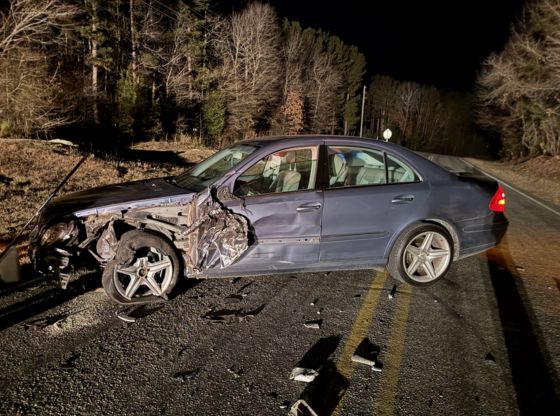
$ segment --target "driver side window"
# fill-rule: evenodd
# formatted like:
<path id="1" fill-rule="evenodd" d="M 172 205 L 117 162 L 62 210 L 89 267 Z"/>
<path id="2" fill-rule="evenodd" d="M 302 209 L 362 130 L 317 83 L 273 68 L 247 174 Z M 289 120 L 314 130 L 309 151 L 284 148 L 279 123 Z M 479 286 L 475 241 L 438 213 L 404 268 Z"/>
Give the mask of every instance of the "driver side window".
<path id="1" fill-rule="evenodd" d="M 271 154 L 262 159 L 250 167 L 237 178 L 234 187 L 234 194 L 241 197 L 256 195 L 290 192 L 305 190 L 314 189 L 317 170 L 317 158 L 318 152 L 316 147 L 305 147 L 301 148 L 293 148 L 280 151 Z"/>

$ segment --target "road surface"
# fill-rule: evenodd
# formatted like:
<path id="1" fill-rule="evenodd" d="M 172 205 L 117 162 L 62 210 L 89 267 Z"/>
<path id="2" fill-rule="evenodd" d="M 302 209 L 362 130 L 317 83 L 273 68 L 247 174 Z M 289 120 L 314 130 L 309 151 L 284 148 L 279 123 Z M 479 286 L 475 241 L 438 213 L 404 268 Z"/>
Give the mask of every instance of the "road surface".
<path id="1" fill-rule="evenodd" d="M 460 414 L 465 415 L 560 414 L 558 397 L 560 360 L 560 216 L 544 206 L 511 189 L 507 191 L 510 228 L 503 244 L 487 253 L 459 261 L 442 282 L 424 290 L 396 283 L 383 272 L 369 270 L 206 281 L 184 284 L 172 302 L 131 312 L 139 320 L 128 324 L 115 317 L 119 308 L 111 304 L 98 286 L 98 275 L 87 275 L 64 293 L 45 282 L 0 289 L 0 414 L 77 415 L 286 415 L 293 403 L 302 398 L 320 415 Z M 319 374 L 311 383 L 289 380 L 293 367 L 315 368 Z M 357 349 L 360 356 L 376 359 L 378 371 L 351 360 Z M 310 320 L 319 325 L 319 329 L 304 326 Z"/>

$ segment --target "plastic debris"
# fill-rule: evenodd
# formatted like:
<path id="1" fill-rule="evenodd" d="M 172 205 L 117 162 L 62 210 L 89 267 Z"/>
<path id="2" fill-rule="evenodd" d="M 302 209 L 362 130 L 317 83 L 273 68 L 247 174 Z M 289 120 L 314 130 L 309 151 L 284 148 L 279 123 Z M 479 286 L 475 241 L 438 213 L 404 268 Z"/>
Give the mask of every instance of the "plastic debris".
<path id="1" fill-rule="evenodd" d="M 319 374 L 316 370 L 312 369 L 299 367 L 295 367 L 292 371 L 290 377 L 291 380 L 305 382 L 305 383 L 309 383 L 313 381 Z"/>
<path id="2" fill-rule="evenodd" d="M 355 351 L 351 358 L 351 361 L 369 366 L 372 370 L 378 372 L 382 371 L 382 364 L 379 362 L 378 357 L 380 350 L 380 348 L 372 343 L 368 338 L 364 338 L 358 346 Z"/>
<path id="3" fill-rule="evenodd" d="M 351 356 L 351 361 L 362 364 L 367 365 L 373 367 L 376 363 L 376 361 L 365 358 L 355 354 Z"/>
<path id="4" fill-rule="evenodd" d="M 321 323 L 322 325 L 322 320 L 311 320 L 313 321 L 308 321 L 304 323 L 304 325 L 306 328 L 315 329 L 320 329 Z"/>
<path id="5" fill-rule="evenodd" d="M 389 294 L 388 293 L 388 298 L 391 299 L 393 299 L 395 297 L 397 289 L 397 287 L 398 286 L 394 285 L 393 286 Z"/>
<path id="6" fill-rule="evenodd" d="M 291 408 L 288 414 L 288 416 L 318 416 L 318 415 L 305 400 L 299 399 L 301 400 L 296 401 Z"/>

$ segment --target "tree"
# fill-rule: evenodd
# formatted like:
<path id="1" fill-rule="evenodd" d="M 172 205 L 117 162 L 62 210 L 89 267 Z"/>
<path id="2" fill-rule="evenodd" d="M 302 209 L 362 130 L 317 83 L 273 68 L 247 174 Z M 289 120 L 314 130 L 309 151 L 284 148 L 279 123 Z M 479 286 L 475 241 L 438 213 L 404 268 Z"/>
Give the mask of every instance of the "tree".
<path id="1" fill-rule="evenodd" d="M 513 28 L 510 38 L 502 52 L 490 55 L 486 60 L 482 71 L 477 81 L 476 95 L 477 111 L 477 120 L 480 126 L 499 135 L 503 146 L 502 155 L 508 158 L 515 158 L 525 155 L 549 154 L 554 155 L 560 154 L 560 132 L 558 128 L 560 121 L 560 0 L 539 0 L 527 4 L 519 23 Z"/>
<path id="2" fill-rule="evenodd" d="M 10 9 L 0 15 L 0 121 L 4 134 L 36 135 L 47 134 L 55 128 L 68 123 L 72 120 L 71 112 L 73 108 L 61 90 L 60 65 L 52 66 L 51 61 L 66 31 L 74 30 L 72 19 L 76 14 L 76 9 L 57 0 L 48 0 L 40 3 L 30 0 L 13 0 L 10 5 Z"/>
<path id="3" fill-rule="evenodd" d="M 219 68 L 219 84 L 224 96 L 227 112 L 227 127 L 231 132 L 232 138 L 248 136 L 259 124 L 267 124 L 267 116 L 276 106 L 280 92 L 280 79 L 281 69 L 279 56 L 280 44 L 280 32 L 275 12 L 271 6 L 259 3 L 252 3 L 243 11 L 234 13 L 230 16 L 218 22 L 213 39 L 213 45 L 220 61 Z"/>

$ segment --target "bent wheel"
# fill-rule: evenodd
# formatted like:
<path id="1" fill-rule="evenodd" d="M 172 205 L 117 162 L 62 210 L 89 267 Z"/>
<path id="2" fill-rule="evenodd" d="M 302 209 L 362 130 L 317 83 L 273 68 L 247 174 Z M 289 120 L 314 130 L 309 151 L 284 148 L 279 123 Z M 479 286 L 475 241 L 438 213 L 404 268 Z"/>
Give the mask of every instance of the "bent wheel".
<path id="1" fill-rule="evenodd" d="M 430 224 L 415 226 L 404 232 L 397 240 L 390 254 L 387 269 L 394 278 L 410 284 L 419 286 L 432 284 L 443 277 L 449 270 L 453 257 L 453 244 L 448 232 L 441 226 Z"/>
<path id="2" fill-rule="evenodd" d="M 115 259 L 106 266 L 102 278 L 102 284 L 108 296 L 114 301 L 121 304 L 135 304 L 152 302 L 167 298 L 167 294 L 174 288 L 179 274 L 180 264 L 176 251 L 169 242 L 155 234 L 145 231 L 134 230 L 123 234 L 118 246 Z"/>

